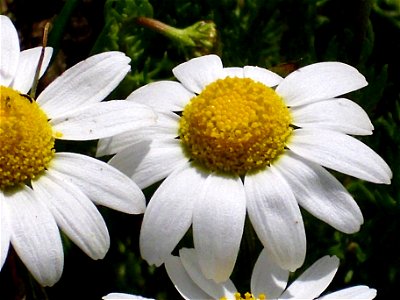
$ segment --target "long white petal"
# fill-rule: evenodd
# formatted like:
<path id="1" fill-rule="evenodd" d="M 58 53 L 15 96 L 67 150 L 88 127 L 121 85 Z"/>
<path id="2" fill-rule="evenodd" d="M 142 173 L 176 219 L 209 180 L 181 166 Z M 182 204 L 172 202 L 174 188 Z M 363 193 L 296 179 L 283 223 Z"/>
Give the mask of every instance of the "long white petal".
<path id="1" fill-rule="evenodd" d="M 338 62 L 322 62 L 306 66 L 295 71 L 288 75 L 276 88 L 276 92 L 282 97 L 288 106 L 295 106 L 310 103 L 318 100 L 327 99 L 342 95 L 359 89 L 367 85 L 365 77 L 352 66 Z"/>
<path id="2" fill-rule="evenodd" d="M 178 136 L 179 124 L 179 117 L 177 114 L 171 112 L 157 113 L 157 118 L 155 126 L 149 126 L 132 131 L 125 132 L 112 137 L 99 140 L 96 155 L 98 157 L 117 153 L 132 145 L 145 140 L 166 139 L 173 139 Z"/>
<path id="3" fill-rule="evenodd" d="M 208 55 L 194 58 L 175 67 L 172 71 L 176 78 L 189 90 L 198 94 L 203 90 L 205 86 L 211 83 L 217 79 L 226 76 L 223 73 L 223 67 L 221 59 L 216 55 L 210 54 L 212 55 Z"/>
<path id="4" fill-rule="evenodd" d="M 10 221 L 8 220 L 9 216 L 9 214 L 6 202 L 4 196 L 3 192 L 0 192 L 0 270 L 1 270 L 7 257 L 8 252 L 10 244 L 11 230 L 9 223 Z"/>
<path id="5" fill-rule="evenodd" d="M 291 187 L 300 205 L 316 217 L 331 225 L 338 230 L 347 233 L 353 233 L 358 231 L 363 221 L 363 217 L 360 209 L 353 198 L 337 179 L 322 167 L 314 163 L 304 160 L 288 150 L 279 160 L 275 165 L 284 177 Z"/>
<path id="6" fill-rule="evenodd" d="M 260 254 L 254 266 L 251 278 L 251 293 L 256 297 L 262 294 L 266 295 L 270 299 L 278 299 L 286 287 L 288 280 L 289 275 L 289 271 L 283 269 L 278 266 L 273 260 L 264 248 Z"/>
<path id="7" fill-rule="evenodd" d="M 156 82 L 150 83 L 136 90 L 130 94 L 127 98 L 127 100 L 148 105 L 157 111 L 161 112 L 172 111 L 182 111 L 185 106 L 195 94 L 186 89 L 181 83 L 174 81 L 160 81 Z"/>
<path id="8" fill-rule="evenodd" d="M 109 162 L 109 164 L 115 167 L 130 177 L 142 189 L 147 187 L 161 180 L 169 175 L 172 171 L 186 163 L 189 160 L 184 155 L 180 145 L 180 141 L 175 139 L 167 140 L 144 141 L 131 146 L 116 154 Z"/>
<path id="9" fill-rule="evenodd" d="M 34 190 L 41 202 L 49 208 L 61 229 L 71 240 L 89 256 L 93 259 L 103 259 L 108 250 L 110 241 L 108 231 L 104 221 L 101 215 L 95 206 L 78 187 L 64 179 L 63 174 L 50 170 L 39 180 L 31 182 Z"/>
<path id="10" fill-rule="evenodd" d="M 198 197 L 198 191 L 202 186 L 206 176 L 188 164 L 182 168 L 169 175 L 158 188 L 152 197 L 145 212 L 140 234 L 140 249 L 142 257 L 149 262 L 149 264 L 161 265 L 170 254 L 189 228 L 192 222 L 193 205 Z"/>
<path id="11" fill-rule="evenodd" d="M 155 124 L 156 122 L 156 114 L 148 107 L 143 105 L 121 100 L 110 101 L 92 104 L 81 109 L 77 109 L 66 113 L 61 116 L 53 118 L 50 122 L 55 132 L 59 132 L 63 135 L 59 139 L 68 140 L 91 140 L 108 137 L 124 132 Z"/>
<path id="12" fill-rule="evenodd" d="M 20 50 L 18 34 L 13 24 L 10 19 L 6 16 L 0 15 L 0 60 L 1 64 L 0 73 L 0 85 L 9 86 L 14 78 L 17 70 L 19 57 L 20 55 Z"/>
<path id="13" fill-rule="evenodd" d="M 142 297 L 142 296 L 133 295 L 121 293 L 111 293 L 107 295 L 101 298 L 105 300 L 109 300 L 113 299 L 115 300 L 130 299 L 154 300 L 156 299 Z"/>
<path id="14" fill-rule="evenodd" d="M 172 255 L 166 259 L 165 263 L 165 267 L 168 275 L 175 287 L 184 299 L 191 300 L 200 300 L 209 299 L 211 296 L 204 291 L 194 282 L 186 271 L 184 267 L 180 258 Z"/>
<path id="15" fill-rule="evenodd" d="M 245 66 L 244 69 L 244 77 L 253 79 L 254 80 L 262 83 L 269 87 L 272 87 L 278 85 L 283 79 L 282 77 L 273 72 L 263 68 L 252 66 Z"/>
<path id="16" fill-rule="evenodd" d="M 131 59 L 120 52 L 106 52 L 92 56 L 67 70 L 50 84 L 38 97 L 37 101 L 50 118 L 61 115 L 74 109 L 98 102 L 104 99 L 120 82 L 130 70 L 129 63 Z"/>
<path id="17" fill-rule="evenodd" d="M 348 288 L 331 293 L 317 299 L 359 299 L 368 300 L 373 299 L 377 296 L 377 291 L 374 289 L 372 289 L 367 286 L 361 286 L 356 286 Z"/>
<path id="18" fill-rule="evenodd" d="M 228 278 L 225 282 L 218 283 L 211 279 L 207 279 L 204 275 L 201 269 L 199 262 L 199 256 L 197 250 L 184 248 L 179 251 L 180 258 L 183 266 L 185 270 L 191 279 L 205 292 L 210 295 L 212 299 L 221 299 L 223 296 L 227 299 L 233 299 L 234 293 L 237 291 L 234 285 Z M 206 298 L 209 299 L 210 297 Z"/>
<path id="19" fill-rule="evenodd" d="M 15 250 L 20 258 L 37 281 L 44 286 L 51 286 L 59 280 L 63 271 L 64 257 L 60 234 L 55 220 L 48 208 L 35 198 L 35 192 L 25 186 L 22 186 L 14 192 L 7 193 L 5 196 L 9 210 L 11 232 L 11 242 Z"/>
<path id="20" fill-rule="evenodd" d="M 339 259 L 335 256 L 324 256 L 318 260 L 296 279 L 286 290 L 279 299 L 313 299 L 319 296 L 327 287 L 331 282 L 338 268 L 339 264 Z"/>
<path id="21" fill-rule="evenodd" d="M 101 205 L 127 213 L 136 214 L 143 213 L 146 207 L 145 198 L 139 187 L 128 177 L 116 169 L 101 161 L 84 155 L 73 153 L 65 153 L 57 152 L 51 163 L 51 169 L 62 173 L 66 176 L 65 180 L 70 180 L 73 184 L 77 186 L 93 201 L 97 204 Z"/>
<path id="22" fill-rule="evenodd" d="M 266 170 L 253 175 L 246 175 L 244 185 L 247 198 L 247 208 L 251 222 L 259 238 L 269 254 L 281 268 L 293 271 L 302 265 L 305 257 L 306 249 L 306 240 L 304 226 L 300 210 L 294 195 L 290 187 L 278 172 L 272 166 Z"/>
<path id="23" fill-rule="evenodd" d="M 310 128 L 315 128 L 330 129 L 353 135 L 368 135 L 372 134 L 373 126 L 367 114 L 359 105 L 354 102 L 344 98 L 337 98 L 313 103 L 299 107 L 292 108 L 293 124 L 299 127 Z"/>
<path id="24" fill-rule="evenodd" d="M 370 148 L 358 140 L 344 134 L 328 130 L 316 129 L 299 129 L 294 131 L 287 147 L 293 151 L 293 152 L 305 158 L 328 168 L 365 180 L 376 183 L 382 183 L 389 184 L 392 177 L 392 173 L 385 161 Z"/>
<path id="25" fill-rule="evenodd" d="M 34 78 L 38 65 L 40 54 L 41 56 L 42 47 L 38 47 L 21 51 L 18 66 L 14 79 L 11 85 L 14 89 L 19 91 L 23 93 L 27 93 L 31 89 Z M 45 50 L 43 61 L 39 75 L 42 76 L 47 68 L 51 58 L 54 49 L 50 47 L 46 47 Z"/>
<path id="26" fill-rule="evenodd" d="M 243 185 L 239 177 L 226 177 L 214 173 L 208 177 L 199 197 L 195 204 L 193 215 L 193 232 L 194 244 L 197 251 L 200 266 L 206 278 L 215 280 L 217 282 L 222 282 L 227 280 L 231 274 L 236 261 L 243 232 L 244 224 L 246 213 L 246 197 L 244 191 Z"/>

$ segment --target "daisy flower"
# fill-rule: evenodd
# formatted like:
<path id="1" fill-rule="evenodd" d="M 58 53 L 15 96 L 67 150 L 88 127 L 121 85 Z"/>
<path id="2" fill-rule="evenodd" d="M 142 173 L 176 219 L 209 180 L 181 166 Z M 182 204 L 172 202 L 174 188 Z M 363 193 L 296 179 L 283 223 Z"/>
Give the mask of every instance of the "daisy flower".
<path id="1" fill-rule="evenodd" d="M 139 104 L 117 101 L 101 102 L 119 83 L 130 69 L 128 57 L 118 52 L 109 52 L 93 56 L 66 71 L 49 85 L 35 100 L 26 95 L 32 86 L 42 47 L 20 51 L 17 31 L 8 17 L 0 15 L 0 54 L 1 58 L 0 79 L 0 212 L 0 269 L 5 262 L 10 244 L 37 281 L 44 286 L 50 286 L 60 279 L 63 268 L 63 251 L 59 228 L 92 259 L 100 259 L 104 257 L 109 247 L 110 240 L 106 225 L 95 204 L 103 205 L 126 213 L 137 214 L 145 211 L 145 198 L 139 187 L 124 174 L 105 163 L 82 154 L 55 152 L 55 140 L 90 140 L 107 137 L 128 130 L 154 123 L 155 113 Z M 42 75 L 49 63 L 53 48 L 45 48 Z"/>
<path id="2" fill-rule="evenodd" d="M 243 293 L 239 293 L 233 283 L 230 279 L 222 283 L 217 283 L 204 277 L 203 273 L 200 268 L 199 259 L 194 249 L 183 248 L 179 252 L 179 257 L 171 256 L 166 259 L 165 265 L 168 275 L 178 291 L 184 299 L 192 300 L 197 299 L 237 300 L 246 299 L 253 300 L 282 299 L 373 299 L 376 295 L 376 290 L 363 285 L 355 286 L 320 296 L 330 284 L 334 277 L 339 265 L 339 259 L 335 256 L 325 256 L 319 259 L 300 275 L 298 278 L 288 285 L 289 271 L 280 268 L 270 257 L 265 249 L 260 254 L 253 269 L 250 283 L 251 287 L 251 292 Z M 122 293 L 111 293 L 102 299 L 149 299 Z"/>
<path id="3" fill-rule="evenodd" d="M 140 236 L 141 255 L 151 264 L 161 265 L 192 225 L 194 246 L 198 253 L 200 266 L 207 278 L 221 282 L 228 279 L 234 267 L 242 236 L 246 212 L 262 244 L 281 268 L 293 271 L 302 265 L 306 251 L 306 235 L 299 205 L 316 217 L 345 233 L 353 233 L 359 230 L 363 217 L 358 205 L 342 185 L 324 167 L 375 183 L 390 183 L 392 172 L 382 158 L 352 135 L 367 135 L 372 133 L 373 126 L 364 110 L 354 102 L 339 96 L 366 86 L 366 79 L 354 67 L 338 62 L 322 62 L 303 67 L 283 78 L 264 68 L 249 66 L 241 68 L 224 68 L 218 55 L 209 55 L 190 60 L 174 68 L 173 73 L 179 81 L 162 81 L 149 84 L 133 92 L 127 99 L 132 102 L 146 104 L 158 112 L 158 124 L 141 129 L 133 134 L 128 132 L 100 141 L 97 155 L 116 153 L 109 163 L 122 171 L 144 188 L 165 178 L 150 200 L 144 216 Z"/>

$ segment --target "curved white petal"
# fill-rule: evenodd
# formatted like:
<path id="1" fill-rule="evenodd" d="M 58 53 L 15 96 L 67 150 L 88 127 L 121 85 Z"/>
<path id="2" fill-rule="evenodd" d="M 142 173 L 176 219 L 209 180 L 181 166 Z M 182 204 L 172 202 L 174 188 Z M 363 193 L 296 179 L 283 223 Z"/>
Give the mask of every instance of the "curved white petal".
<path id="1" fill-rule="evenodd" d="M 189 228 L 192 222 L 193 205 L 198 197 L 198 190 L 203 186 L 206 175 L 194 168 L 188 163 L 184 167 L 170 174 L 158 188 L 152 197 L 145 212 L 140 234 L 140 249 L 142 257 L 149 262 L 149 264 L 161 265 L 170 254 Z"/>
<path id="2" fill-rule="evenodd" d="M 219 78 L 224 77 L 222 61 L 217 55 L 210 54 L 212 55 L 208 55 L 194 58 L 175 67 L 172 71 L 176 78 L 189 90 L 199 94 L 204 88 L 206 86 L 214 81 Z"/>
<path id="3" fill-rule="evenodd" d="M 244 77 L 253 79 L 254 80 L 262 83 L 269 87 L 272 87 L 278 85 L 283 79 L 282 77 L 273 72 L 266 69 L 254 66 L 245 66 L 244 69 Z"/>
<path id="4" fill-rule="evenodd" d="M 360 89 L 368 84 L 364 76 L 351 66 L 340 62 L 322 62 L 309 65 L 299 69 L 288 75 L 277 87 L 276 91 L 284 100 L 289 106 L 297 106 L 313 102 L 319 100 L 332 98 L 338 96 Z"/>
<path id="5" fill-rule="evenodd" d="M 237 67 L 225 67 L 227 68 L 223 68 L 223 71 L 221 77 L 232 77 L 243 78 L 244 76 L 243 68 Z"/>
<path id="6" fill-rule="evenodd" d="M 151 107 L 155 110 L 160 112 L 175 111 L 182 111 L 185 106 L 195 95 L 184 87 L 181 83 L 173 81 L 160 81 L 156 82 L 150 83 L 132 92 L 127 98 L 127 100 L 147 105 Z"/>
<path id="7" fill-rule="evenodd" d="M 191 278 L 185 269 L 180 258 L 175 256 L 170 255 L 165 261 L 165 267 L 168 275 L 175 287 L 184 299 L 191 300 L 196 300 L 209 299 L 211 296 L 201 289 Z"/>
<path id="8" fill-rule="evenodd" d="M 298 129 L 293 132 L 288 144 L 288 148 L 297 154 L 305 158 L 328 168 L 365 180 L 376 183 L 382 183 L 389 184 L 392 177 L 392 173 L 389 167 L 383 159 L 370 148 L 358 140 L 354 138 L 338 132 L 328 130 L 316 129 Z"/>
<path id="9" fill-rule="evenodd" d="M 10 221 L 8 220 L 9 216 L 8 208 L 6 207 L 6 203 L 5 201 L 3 192 L 0 192 L 0 270 L 1 270 L 6 260 L 10 244 L 11 230 L 9 223 Z"/>
<path id="10" fill-rule="evenodd" d="M 262 294 L 266 295 L 268 299 L 278 299 L 286 287 L 288 280 L 289 275 L 289 271 L 283 269 L 278 266 L 273 260 L 264 248 L 260 254 L 254 266 L 251 278 L 251 293 L 256 297 Z"/>
<path id="11" fill-rule="evenodd" d="M 313 299 L 319 296 L 328 286 L 331 282 L 334 277 L 339 265 L 339 259 L 335 256 L 324 256 L 318 260 L 312 265 L 293 282 L 286 290 L 279 299 Z"/>
<path id="12" fill-rule="evenodd" d="M 9 18 L 0 14 L 0 60 L 1 64 L 0 71 L 0 85 L 9 86 L 14 78 L 17 70 L 20 54 L 20 50 L 18 34 L 13 24 Z"/>
<path id="13" fill-rule="evenodd" d="M 206 278 L 215 280 L 217 282 L 222 282 L 227 280 L 231 274 L 236 261 L 243 232 L 244 224 L 246 213 L 246 197 L 244 191 L 243 185 L 239 177 L 228 177 L 212 173 L 207 179 L 198 199 L 195 203 L 193 214 L 193 234 L 194 244 L 198 257 L 200 266 Z"/>
<path id="14" fill-rule="evenodd" d="M 62 115 L 66 112 L 101 101 L 121 82 L 130 69 L 129 63 L 131 59 L 120 52 L 113 51 L 106 52 L 92 56 L 67 70 L 50 84 L 38 97 L 37 101 L 50 118 L 57 116 Z"/>
<path id="15" fill-rule="evenodd" d="M 236 289 L 233 283 L 228 278 L 225 282 L 218 283 L 211 279 L 207 279 L 204 275 L 200 267 L 199 260 L 199 253 L 195 251 L 197 250 L 184 248 L 179 251 L 180 258 L 183 266 L 185 270 L 189 276 L 201 289 L 212 297 L 212 299 L 221 299 L 223 296 L 227 299 L 233 299 Z"/>
<path id="16" fill-rule="evenodd" d="M 19 91 L 23 93 L 27 93 L 31 89 L 35 75 L 42 49 L 42 47 L 37 47 L 29 49 L 21 51 L 18 66 L 14 79 L 11 85 L 14 89 Z M 50 62 L 51 57 L 54 49 L 50 47 L 46 47 L 41 68 L 39 75 L 39 79 L 43 75 L 47 68 Z"/>
<path id="17" fill-rule="evenodd" d="M 33 180 L 32 185 L 38 199 L 50 209 L 57 223 L 70 239 L 89 256 L 93 259 L 103 259 L 108 250 L 110 241 L 108 231 L 104 221 L 101 215 L 95 206 L 79 188 L 66 180 L 62 174 L 55 171 L 50 170 L 38 180 Z"/>
<path id="18" fill-rule="evenodd" d="M 109 300 L 113 299 L 115 300 L 128 299 L 139 299 L 150 300 L 154 300 L 156 299 L 142 297 L 142 296 L 133 295 L 121 293 L 111 293 L 107 295 L 101 298 L 105 300 Z"/>
<path id="19" fill-rule="evenodd" d="M 299 127 L 310 128 L 318 128 L 336 130 L 347 134 L 358 135 L 371 135 L 374 128 L 367 114 L 359 105 L 352 101 L 344 98 L 335 98 L 306 105 L 292 108 L 293 124 Z"/>
<path id="20" fill-rule="evenodd" d="M 133 214 L 143 213 L 146 207 L 145 198 L 139 187 L 128 177 L 116 169 L 101 161 L 84 155 L 73 153 L 63 153 L 57 152 L 51 163 L 51 169 L 57 171 L 66 175 L 64 180 L 70 181 L 77 186 L 93 201 L 97 204 L 105 206 L 123 212 Z"/>
<path id="21" fill-rule="evenodd" d="M 68 112 L 61 116 L 53 118 L 50 122 L 54 131 L 63 134 L 59 139 L 68 140 L 91 140 L 108 137 L 124 132 L 155 124 L 156 122 L 156 114 L 148 107 L 143 105 L 121 100 L 116 100 L 98 103 Z"/>
<path id="22" fill-rule="evenodd" d="M 246 175 L 244 184 L 247 200 L 247 208 L 251 222 L 258 236 L 268 253 L 281 268 L 293 271 L 302 265 L 305 257 L 306 249 L 306 239 L 303 221 L 300 210 L 294 195 L 290 187 L 278 172 L 272 166 L 264 171 L 251 175 Z"/>
<path id="23" fill-rule="evenodd" d="M 360 285 L 361 286 L 356 286 L 348 288 L 331 293 L 317 299 L 357 299 L 370 300 L 375 298 L 378 292 L 374 289 L 369 288 L 368 286 L 364 286 Z"/>
<path id="24" fill-rule="evenodd" d="M 360 209 L 353 198 L 337 179 L 322 167 L 309 161 L 304 160 L 288 150 L 278 161 L 275 165 L 284 177 L 291 187 L 299 204 L 313 215 L 341 231 L 347 233 L 353 233 L 358 231 L 363 221 L 363 217 Z"/>
<path id="25" fill-rule="evenodd" d="M 37 281 L 43 286 L 51 286 L 59 280 L 63 271 L 64 257 L 60 234 L 55 220 L 49 209 L 42 204 L 35 196 L 35 192 L 25 186 L 22 186 L 14 192 L 7 193 L 5 196 L 9 210 L 9 218 L 11 230 L 11 242 L 15 250 L 20 258 Z"/>
<path id="26" fill-rule="evenodd" d="M 144 127 L 137 130 L 125 132 L 112 137 L 99 140 L 97 149 L 96 156 L 100 156 L 118 153 L 132 145 L 146 140 L 167 139 L 174 139 L 180 134 L 178 133 L 179 127 L 179 117 L 177 114 L 170 112 L 162 113 L 158 112 L 157 115 L 156 125 Z"/>
<path id="27" fill-rule="evenodd" d="M 147 187 L 154 183 L 155 183 L 166 177 L 174 170 L 185 164 L 189 160 L 184 155 L 179 140 L 173 139 L 169 140 L 143 141 L 133 145 L 117 153 L 109 162 L 109 164 L 115 167 L 131 178 L 142 189 Z"/>

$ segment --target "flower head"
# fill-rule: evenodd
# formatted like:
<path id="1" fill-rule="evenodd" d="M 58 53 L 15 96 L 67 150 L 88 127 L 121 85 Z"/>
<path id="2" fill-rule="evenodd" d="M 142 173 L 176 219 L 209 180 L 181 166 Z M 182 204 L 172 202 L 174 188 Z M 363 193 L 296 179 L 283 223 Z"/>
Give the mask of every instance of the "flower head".
<path id="1" fill-rule="evenodd" d="M 388 166 L 375 152 L 351 135 L 366 135 L 372 133 L 373 127 L 365 111 L 357 104 L 339 96 L 364 87 L 368 82 L 354 67 L 338 62 L 317 63 L 298 69 L 285 78 L 260 67 L 224 68 L 218 55 L 209 55 L 190 60 L 172 69 L 178 81 L 162 81 L 149 84 L 135 91 L 128 97 L 129 101 L 146 104 L 158 112 L 157 125 L 141 129 L 133 134 L 128 132 L 99 142 L 98 155 L 117 153 L 109 163 L 124 172 L 143 188 L 165 178 L 151 199 L 145 213 L 140 236 L 140 247 L 142 255 L 150 264 L 161 265 L 192 225 L 194 245 L 198 254 L 200 266 L 206 277 L 220 282 L 228 279 L 235 263 L 243 231 L 246 211 L 261 242 L 281 268 L 293 271 L 302 265 L 306 250 L 305 230 L 299 205 L 315 216 L 343 232 L 350 233 L 358 231 L 363 221 L 362 213 L 350 194 L 324 167 L 376 183 L 389 183 L 392 175 Z"/>
<path id="2" fill-rule="evenodd" d="M 118 133 L 154 123 L 155 115 L 151 110 L 139 104 L 117 101 L 101 102 L 119 83 L 130 69 L 128 57 L 118 52 L 109 52 L 93 56 L 69 69 L 53 82 L 34 100 L 26 94 L 32 86 L 42 47 L 20 51 L 17 31 L 8 17 L 0 16 L 0 54 L 1 58 L 0 77 L 0 197 L 1 235 L 0 268 L 4 264 L 10 243 L 35 278 L 43 285 L 52 285 L 60 278 L 63 267 L 63 252 L 59 228 L 92 259 L 99 259 L 104 257 L 109 247 L 109 235 L 104 221 L 94 203 L 132 214 L 144 213 L 145 200 L 140 188 L 122 173 L 105 163 L 80 154 L 55 152 L 56 139 L 75 140 L 91 140 L 111 136 Z M 49 64 L 53 48 L 46 48 L 41 76 Z"/>

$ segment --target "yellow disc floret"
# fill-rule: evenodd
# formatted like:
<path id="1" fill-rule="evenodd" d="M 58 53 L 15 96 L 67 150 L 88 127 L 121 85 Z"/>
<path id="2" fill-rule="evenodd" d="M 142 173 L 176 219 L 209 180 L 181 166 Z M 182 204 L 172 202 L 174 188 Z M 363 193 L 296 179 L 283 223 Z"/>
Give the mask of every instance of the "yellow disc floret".
<path id="1" fill-rule="evenodd" d="M 54 139 L 52 133 L 52 129 L 48 122 L 47 116 L 41 109 L 34 100 L 8 87 L 0 86 L 0 93 L 1 97 L 0 104 L 0 189 L 3 190 L 19 183 L 23 183 L 34 178 L 46 168 L 54 155 Z"/>
<path id="2" fill-rule="evenodd" d="M 239 293 L 237 291 L 234 295 L 235 298 L 231 300 L 264 300 L 266 300 L 267 299 L 265 294 L 261 294 L 256 297 L 252 294 L 248 292 L 244 294 L 244 297 L 241 297 L 243 296 Z M 223 297 L 219 299 L 222 300 L 229 300 L 231 299 L 225 298 L 227 297 Z"/>
<path id="3" fill-rule="evenodd" d="M 210 84 L 197 96 L 192 99 L 184 109 L 180 122 L 180 137 L 186 153 L 196 162 L 210 170 L 239 175 L 243 175 L 247 172 L 261 169 L 267 166 L 278 156 L 283 152 L 286 142 L 292 131 L 291 125 L 291 114 L 282 99 L 273 89 L 247 78 L 227 78 L 216 81 Z"/>

